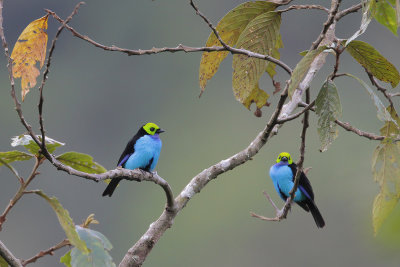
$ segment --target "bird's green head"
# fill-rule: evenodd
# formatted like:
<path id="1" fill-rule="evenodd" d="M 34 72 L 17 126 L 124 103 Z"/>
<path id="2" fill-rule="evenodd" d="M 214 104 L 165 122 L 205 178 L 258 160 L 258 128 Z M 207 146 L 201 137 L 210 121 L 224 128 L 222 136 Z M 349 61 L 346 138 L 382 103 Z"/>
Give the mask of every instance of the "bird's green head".
<path id="1" fill-rule="evenodd" d="M 164 132 L 164 130 L 159 127 L 159 126 L 154 123 L 148 122 L 150 123 L 147 123 L 142 127 L 145 131 L 147 134 L 152 135 Z"/>
<path id="2" fill-rule="evenodd" d="M 289 153 L 285 152 L 281 152 L 283 153 L 280 153 L 276 161 L 278 163 L 282 161 L 284 162 L 288 162 L 288 164 L 292 164 L 293 162 L 293 161 Z"/>

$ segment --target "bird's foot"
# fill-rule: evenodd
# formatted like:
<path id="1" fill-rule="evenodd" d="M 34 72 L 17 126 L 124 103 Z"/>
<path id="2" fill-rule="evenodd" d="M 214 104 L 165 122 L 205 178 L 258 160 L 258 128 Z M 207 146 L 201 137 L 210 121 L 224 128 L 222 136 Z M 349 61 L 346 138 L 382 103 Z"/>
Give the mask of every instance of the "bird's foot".
<path id="1" fill-rule="evenodd" d="M 151 172 L 153 176 L 158 176 L 158 175 L 157 171 L 153 171 L 155 172 Z"/>

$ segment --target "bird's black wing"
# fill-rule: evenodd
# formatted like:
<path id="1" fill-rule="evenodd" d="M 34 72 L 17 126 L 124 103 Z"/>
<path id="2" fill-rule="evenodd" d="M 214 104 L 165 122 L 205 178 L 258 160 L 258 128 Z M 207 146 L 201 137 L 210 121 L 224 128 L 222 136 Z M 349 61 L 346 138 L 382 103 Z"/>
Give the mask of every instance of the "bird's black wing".
<path id="1" fill-rule="evenodd" d="M 123 168 L 123 164 L 126 162 L 130 155 L 132 155 L 135 151 L 134 145 L 139 138 L 143 136 L 139 131 L 137 134 L 130 139 L 125 148 L 118 161 L 117 166 L 122 166 Z"/>
<path id="2" fill-rule="evenodd" d="M 118 161 L 117 166 L 122 166 L 123 168 L 125 163 L 131 155 L 135 152 L 134 146 L 137 140 L 144 135 L 142 128 L 137 132 L 136 136 L 135 134 L 127 144 L 125 148 Z M 111 197 L 114 191 L 118 185 L 122 178 L 115 178 L 110 181 L 110 182 L 103 193 L 102 196 L 107 196 L 107 195 Z"/>
<path id="3" fill-rule="evenodd" d="M 312 187 L 309 180 L 308 179 L 304 173 L 305 172 L 301 172 L 300 176 L 299 185 L 301 192 L 302 190 L 304 194 L 311 199 L 314 200 L 314 195 Z M 293 182 L 297 171 L 297 166 L 295 163 L 291 163 L 293 164 L 287 165 L 291 168 L 293 175 Z"/>

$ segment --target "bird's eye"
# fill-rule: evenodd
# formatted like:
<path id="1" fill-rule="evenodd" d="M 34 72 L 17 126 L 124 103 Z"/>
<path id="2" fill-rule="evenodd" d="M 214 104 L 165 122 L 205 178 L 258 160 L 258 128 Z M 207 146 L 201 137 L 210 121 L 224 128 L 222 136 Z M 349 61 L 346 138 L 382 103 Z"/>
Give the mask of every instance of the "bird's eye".
<path id="1" fill-rule="evenodd" d="M 281 159 L 281 156 L 279 156 L 279 159 Z"/>
<path id="2" fill-rule="evenodd" d="M 156 129 L 153 127 L 151 127 L 150 130 L 152 132 Z"/>

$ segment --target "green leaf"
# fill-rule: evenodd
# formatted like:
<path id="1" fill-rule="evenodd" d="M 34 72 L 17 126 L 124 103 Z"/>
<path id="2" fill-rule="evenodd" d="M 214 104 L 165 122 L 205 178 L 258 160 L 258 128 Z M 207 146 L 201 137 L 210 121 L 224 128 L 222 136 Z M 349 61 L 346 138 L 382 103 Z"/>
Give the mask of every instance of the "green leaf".
<path id="1" fill-rule="evenodd" d="M 30 152 L 35 155 L 39 155 L 39 152 L 40 148 L 35 142 L 30 135 L 26 135 L 22 134 L 23 135 L 16 136 L 12 138 L 11 146 L 15 147 L 16 146 L 23 146 Z M 45 140 L 47 151 L 48 149 L 49 153 L 53 153 L 56 149 L 57 147 L 64 146 L 65 144 L 55 140 L 46 136 Z M 37 135 L 37 138 L 41 141 L 42 139 L 40 135 Z"/>
<path id="2" fill-rule="evenodd" d="M 89 155 L 81 153 L 75 152 L 67 152 L 65 153 L 60 155 L 55 158 L 64 164 L 69 166 L 79 171 L 98 174 L 103 173 L 107 171 L 104 167 L 96 162 L 93 161 L 93 157 Z"/>
<path id="3" fill-rule="evenodd" d="M 75 225 L 72 220 L 70 216 L 68 211 L 62 207 L 57 198 L 53 197 L 49 197 L 41 191 L 36 191 L 36 195 L 37 194 L 44 198 L 51 206 L 56 213 L 61 226 L 64 230 L 68 239 L 72 245 L 79 249 L 82 253 L 86 254 L 90 252 L 89 251 L 84 241 L 81 240 L 76 230 L 75 229 Z"/>
<path id="4" fill-rule="evenodd" d="M 376 2 L 376 9 L 374 15 L 375 20 L 387 28 L 397 37 L 398 19 L 396 13 L 396 9 L 389 4 L 386 0 L 381 0 Z"/>
<path id="5" fill-rule="evenodd" d="M 8 267 L 9 265 L 8 264 L 3 257 L 0 256 L 0 267 Z"/>
<path id="6" fill-rule="evenodd" d="M 0 166 L 5 163 L 11 163 L 17 161 L 25 161 L 30 159 L 34 156 L 32 155 L 24 152 L 13 150 L 15 151 L 1 152 L 0 153 Z"/>
<path id="7" fill-rule="evenodd" d="M 389 216 L 400 199 L 400 142 L 394 143 L 390 140 L 399 136 L 400 131 L 393 121 L 387 121 L 381 129 L 381 134 L 387 137 L 377 146 L 374 152 L 372 160 L 372 171 L 374 180 L 379 183 L 380 191 L 374 201 L 372 214 L 374 230 L 375 234 L 377 234 L 382 225 Z M 387 110 L 399 125 L 400 120 L 395 110 L 392 106 L 389 106 Z"/>
<path id="8" fill-rule="evenodd" d="M 331 143 L 337 138 L 338 134 L 337 126 L 334 121 L 342 116 L 342 108 L 339 96 L 338 91 L 335 84 L 331 80 L 327 80 L 323 85 L 317 97 L 316 102 L 316 113 L 319 117 L 318 122 L 318 126 L 317 130 L 320 138 L 321 143 L 321 147 L 320 151 L 322 152 L 326 151 Z"/>
<path id="9" fill-rule="evenodd" d="M 360 29 L 353 34 L 346 42 L 346 46 L 350 43 L 355 39 L 365 32 L 368 26 L 372 19 L 373 14 L 375 11 L 375 0 L 362 0 L 362 18 L 361 22 Z"/>
<path id="10" fill-rule="evenodd" d="M 360 41 L 353 41 L 349 43 L 346 49 L 354 59 L 358 62 L 370 73 L 378 79 L 385 82 L 390 82 L 393 88 L 397 86 L 400 81 L 400 75 L 396 67 L 392 64 L 385 58 L 373 47 L 367 43 Z"/>
<path id="11" fill-rule="evenodd" d="M 65 263 L 63 264 L 67 267 L 72 267 L 71 264 L 71 250 L 69 251 L 64 255 L 60 258 L 60 263 Z"/>
<path id="12" fill-rule="evenodd" d="M 30 159 L 34 156 L 32 155 L 24 152 L 13 150 L 15 151 L 1 152 L 0 153 L 0 166 L 4 165 L 8 168 L 18 177 L 19 177 L 19 175 L 16 169 L 12 166 L 9 163 L 17 161 L 25 161 Z"/>
<path id="13" fill-rule="evenodd" d="M 296 89 L 299 85 L 308 71 L 311 65 L 314 60 L 320 53 L 326 49 L 326 46 L 321 46 L 314 50 L 308 52 L 301 60 L 296 66 L 292 74 L 289 86 L 288 93 L 290 97 L 291 99 Z"/>
<path id="14" fill-rule="evenodd" d="M 240 34 L 245 29 L 249 22 L 259 15 L 266 12 L 274 10 L 278 6 L 275 4 L 269 3 L 265 1 L 255 1 L 253 2 L 246 2 L 239 5 L 227 13 L 219 22 L 216 28 L 220 36 L 225 43 L 230 46 L 234 46 L 236 44 Z M 203 92 L 208 81 L 214 76 L 218 69 L 220 64 L 226 57 L 230 53 L 226 51 L 220 52 L 204 52 L 201 59 L 199 71 L 199 81 L 201 92 Z M 209 37 L 206 44 L 207 47 L 216 46 L 221 46 L 220 43 L 213 32 L 212 32 Z"/>
<path id="15" fill-rule="evenodd" d="M 258 86 L 259 79 L 266 70 L 267 65 L 267 61 L 242 55 L 237 54 L 233 56 L 233 74 L 232 81 L 234 94 L 237 100 L 241 102 L 245 107 L 249 109 L 252 102 L 256 102 L 257 108 L 260 108 L 266 104 L 266 93 L 260 93 L 260 90 Z M 236 46 L 254 52 L 262 54 L 267 54 L 274 49 L 276 49 L 276 44 L 280 35 L 279 31 L 281 20 L 280 14 L 275 12 L 267 12 L 258 16 L 250 22 L 240 35 Z M 256 96 L 262 96 L 259 98 Z"/>
<path id="16" fill-rule="evenodd" d="M 71 251 L 71 267 L 112 267 L 116 266 L 113 262 L 111 257 L 108 252 L 108 251 L 112 249 L 112 246 L 108 239 L 101 233 L 87 228 L 76 226 L 76 229 L 80 237 L 85 241 L 87 245 L 90 250 L 90 254 L 84 254 L 79 250 L 74 247 Z"/>
<path id="17" fill-rule="evenodd" d="M 273 48 L 269 55 L 276 59 L 280 59 L 280 56 L 279 49 L 284 47 L 281 36 L 279 33 L 278 39 L 275 45 L 275 48 Z M 271 78 L 272 80 L 276 74 L 276 64 L 271 62 L 267 62 L 267 64 L 266 71 Z"/>
<path id="18" fill-rule="evenodd" d="M 304 57 L 306 54 L 307 56 L 307 54 L 309 50 L 305 50 L 301 52 L 298 54 Z"/>
<path id="19" fill-rule="evenodd" d="M 385 221 L 389 216 L 397 204 L 398 202 L 398 198 L 393 197 L 382 192 L 375 197 L 373 204 L 372 217 L 373 221 L 373 225 L 375 236 Z"/>
<path id="20" fill-rule="evenodd" d="M 396 125 L 397 123 L 397 122 L 393 120 L 392 116 L 390 114 L 386 109 L 382 102 L 379 98 L 374 92 L 371 87 L 368 86 L 364 81 L 353 75 L 347 73 L 346 75 L 355 79 L 356 80 L 366 89 L 374 103 L 374 104 L 377 109 L 377 116 L 379 120 L 384 121 L 393 121 Z"/>

